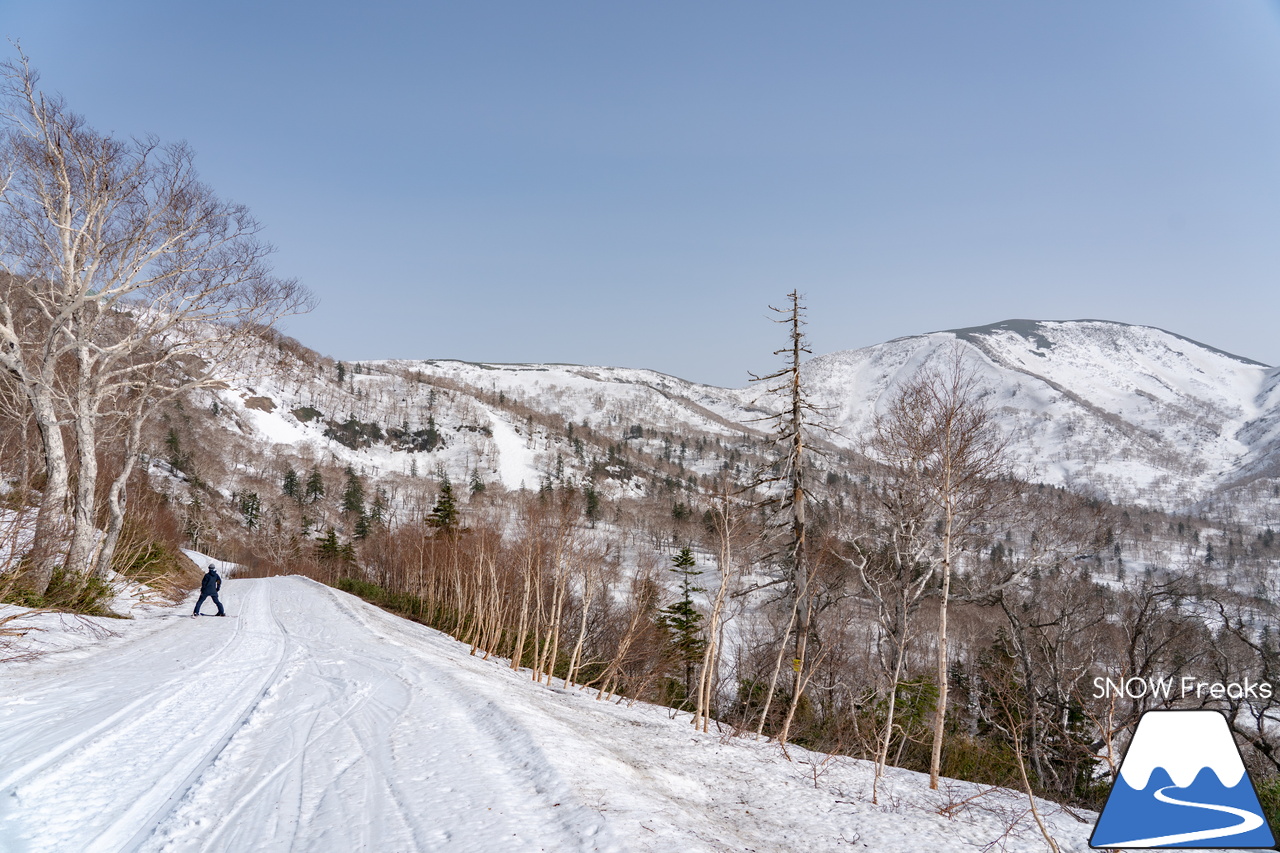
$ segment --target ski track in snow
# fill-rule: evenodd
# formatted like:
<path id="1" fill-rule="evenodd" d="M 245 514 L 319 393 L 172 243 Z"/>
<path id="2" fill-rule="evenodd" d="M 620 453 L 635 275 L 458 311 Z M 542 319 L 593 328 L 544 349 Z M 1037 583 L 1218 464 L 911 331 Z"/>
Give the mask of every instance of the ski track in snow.
<path id="1" fill-rule="evenodd" d="M 513 425 L 491 410 L 484 408 L 491 421 L 492 437 L 498 451 L 498 474 L 505 488 L 512 490 L 524 488 L 532 489 L 537 487 L 539 480 L 536 464 L 536 455 Z"/>
<path id="2" fill-rule="evenodd" d="M 900 853 L 1000 849 L 1025 853 L 1045 846 L 1026 819 L 1025 800 L 1013 792 L 980 794 L 981 786 L 948 780 L 941 791 L 928 791 L 922 774 L 891 768 L 881 784 L 881 806 L 871 804 L 869 763 L 815 755 L 793 746 L 789 761 L 773 743 L 692 730 L 688 715 L 653 706 L 599 701 L 591 691 L 532 682 L 529 672 L 468 654 L 468 646 L 308 579 L 228 579 L 221 594 L 232 618 L 189 618 L 190 605 L 123 624 L 117 637 L 0 670 L 0 852 L 19 853 L 79 851 L 157 853 L 379 851 L 694 853 L 861 850 Z M 1064 851 L 1085 851 L 1092 821 L 1074 818 L 1050 804 L 1041 805 Z M 969 797 L 978 805 L 949 819 L 939 811 Z"/>
<path id="3" fill-rule="evenodd" d="M 228 581 L 223 594 L 235 619 L 181 617 L 165 629 L 132 640 L 124 653 L 91 656 L 20 679 L 23 702 L 0 707 L 0 849 L 7 851 L 60 851 L 612 850 L 601 815 L 580 804 L 517 721 L 460 687 L 451 673 L 400 643 L 381 642 L 353 607 L 331 591 L 300 578 Z M 10 673 L 2 674 L 0 696 L 16 693 Z"/>

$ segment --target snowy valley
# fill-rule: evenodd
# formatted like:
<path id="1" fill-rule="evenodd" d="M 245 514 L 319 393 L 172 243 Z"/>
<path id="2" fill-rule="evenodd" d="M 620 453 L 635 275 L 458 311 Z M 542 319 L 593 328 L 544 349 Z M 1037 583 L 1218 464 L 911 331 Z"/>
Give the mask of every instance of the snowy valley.
<path id="1" fill-rule="evenodd" d="M 812 499 L 821 541 L 822 651 L 811 671 L 815 700 L 799 709 L 800 734 L 781 747 L 766 685 L 784 663 L 776 637 L 787 632 L 775 533 L 743 485 L 776 461 L 772 420 L 783 404 L 760 385 L 725 390 L 637 368 L 469 363 L 449 360 L 336 362 L 272 332 L 225 364 L 219 385 L 171 402 L 155 420 L 135 514 L 203 562 L 226 560 L 229 619 L 185 619 L 186 603 L 130 605 L 130 621 L 31 614 L 0 604 L 0 628 L 21 628 L 0 671 L 0 845 L 6 850 L 493 850 L 775 851 L 786 850 L 1084 850 L 1125 728 L 1158 697 L 1090 702 L 1091 678 L 1169 667 L 1211 675 L 1273 675 L 1269 632 L 1254 659 L 1245 648 L 1272 618 L 1280 551 L 1271 544 L 1280 504 L 1280 371 L 1153 328 L 1097 321 L 1017 321 L 923 335 L 810 359 L 800 371 L 819 418 Z M 922 367 L 963 363 L 1031 494 L 1056 517 L 1086 519 L 1067 532 L 1012 517 L 982 524 L 960 566 L 974 595 L 957 605 L 954 674 L 963 710 L 949 746 L 951 780 L 929 791 L 925 762 L 934 580 L 908 609 L 917 626 L 903 635 L 904 677 L 895 680 L 901 718 L 884 778 L 877 781 L 870 757 L 884 716 L 887 626 L 848 566 L 878 525 L 882 472 L 867 454 L 875 419 Z M 719 588 L 727 603 L 694 658 L 671 645 L 673 608 L 681 597 L 708 619 Z M 1027 797 L 1009 740 L 1033 744 L 1048 800 Z M 1266 743 L 1270 709 L 1234 705 L 1238 736 Z M 5 511 L 7 558 L 29 545 L 21 509 Z M 691 724 L 693 675 L 707 680 L 708 731 Z M 977 578 L 1015 565 L 1007 592 L 978 594 Z M 686 545 L 700 575 L 691 590 L 670 567 Z M 119 572 L 137 580 L 147 546 L 140 533 Z M 1045 730 L 1030 734 L 1009 703 L 1037 706 Z"/>

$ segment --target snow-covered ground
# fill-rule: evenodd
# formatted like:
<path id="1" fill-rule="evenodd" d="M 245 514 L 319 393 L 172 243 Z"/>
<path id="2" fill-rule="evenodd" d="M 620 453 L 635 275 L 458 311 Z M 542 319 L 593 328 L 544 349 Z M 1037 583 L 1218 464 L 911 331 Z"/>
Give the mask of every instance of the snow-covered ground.
<path id="1" fill-rule="evenodd" d="M 490 418 L 493 441 L 498 450 L 498 475 L 504 487 L 512 490 L 535 487 L 539 480 L 539 475 L 534 451 L 528 447 L 528 442 L 508 421 L 485 407 L 485 412 Z"/>
<path id="2" fill-rule="evenodd" d="M 528 674 L 468 655 L 467 646 L 311 581 L 290 577 L 228 580 L 222 592 L 231 618 L 189 618 L 189 605 L 140 611 L 133 620 L 110 622 L 115 634 L 0 670 L 0 849 L 7 851 L 695 851 L 870 850 L 874 851 L 1045 850 L 1019 795 L 955 782 L 931 793 L 919 774 L 893 770 L 872 805 L 868 764 L 792 750 L 790 761 L 772 744 L 692 730 L 687 716 L 652 706 L 597 701 L 590 692 L 532 683 Z M 1085 850 L 1093 819 L 1041 803 L 1062 850 Z"/>

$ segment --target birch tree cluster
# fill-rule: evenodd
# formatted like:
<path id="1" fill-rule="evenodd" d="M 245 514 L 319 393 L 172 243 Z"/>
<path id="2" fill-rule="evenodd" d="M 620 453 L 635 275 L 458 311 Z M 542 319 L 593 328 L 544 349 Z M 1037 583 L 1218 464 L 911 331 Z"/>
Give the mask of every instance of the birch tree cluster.
<path id="1" fill-rule="evenodd" d="M 11 414 L 23 430 L 39 438 L 40 471 L 25 471 L 36 514 L 23 550 L 20 583 L 39 599 L 57 570 L 78 583 L 110 572 L 125 520 L 130 479 L 143 456 L 143 426 L 164 403 L 215 381 L 214 372 L 243 341 L 287 314 L 308 309 L 311 297 L 296 281 L 275 278 L 268 262 L 272 249 L 261 237 L 261 226 L 242 205 L 220 199 L 196 174 L 193 151 L 183 143 L 162 143 L 154 137 L 123 138 L 96 130 L 56 95 L 43 91 L 26 55 L 0 65 L 0 363 Z"/>

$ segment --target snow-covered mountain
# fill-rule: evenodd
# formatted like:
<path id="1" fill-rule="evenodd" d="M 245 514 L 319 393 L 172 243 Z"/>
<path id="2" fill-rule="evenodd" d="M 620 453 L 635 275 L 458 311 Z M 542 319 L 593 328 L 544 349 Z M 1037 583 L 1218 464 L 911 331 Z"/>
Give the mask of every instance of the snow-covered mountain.
<path id="1" fill-rule="evenodd" d="M 874 416 L 920 366 L 947 364 L 956 354 L 971 367 L 1027 478 L 1090 495 L 1172 511 L 1201 510 L 1271 524 L 1271 497 L 1280 473 L 1280 370 L 1159 329 L 1098 320 L 1058 321 L 1011 320 L 986 326 L 935 332 L 813 358 L 802 369 L 810 395 L 826 411 L 833 442 L 856 452 Z M 237 418 L 237 428 L 283 448 L 304 446 L 367 474 L 447 473 L 456 482 L 475 476 L 516 489 L 563 477 L 605 479 L 605 493 L 642 494 L 655 482 L 703 476 L 760 458 L 775 402 L 760 384 L 734 390 L 699 384 L 649 370 L 557 364 L 500 364 L 437 360 L 370 361 L 346 365 L 345 380 L 335 378 L 333 361 L 292 364 L 285 370 L 270 358 L 251 388 L 235 382 L 219 398 Z"/>
<path id="2" fill-rule="evenodd" d="M 806 365 L 805 378 L 819 403 L 832 407 L 832 419 L 847 442 L 854 444 L 900 383 L 926 364 L 943 365 L 957 353 L 976 374 L 979 387 L 1012 440 L 1013 448 L 1029 478 L 1113 499 L 1181 510 L 1215 492 L 1280 472 L 1280 371 L 1157 328 L 1094 320 L 1052 321 L 1010 320 L 986 326 L 936 332 L 815 358 Z"/>

